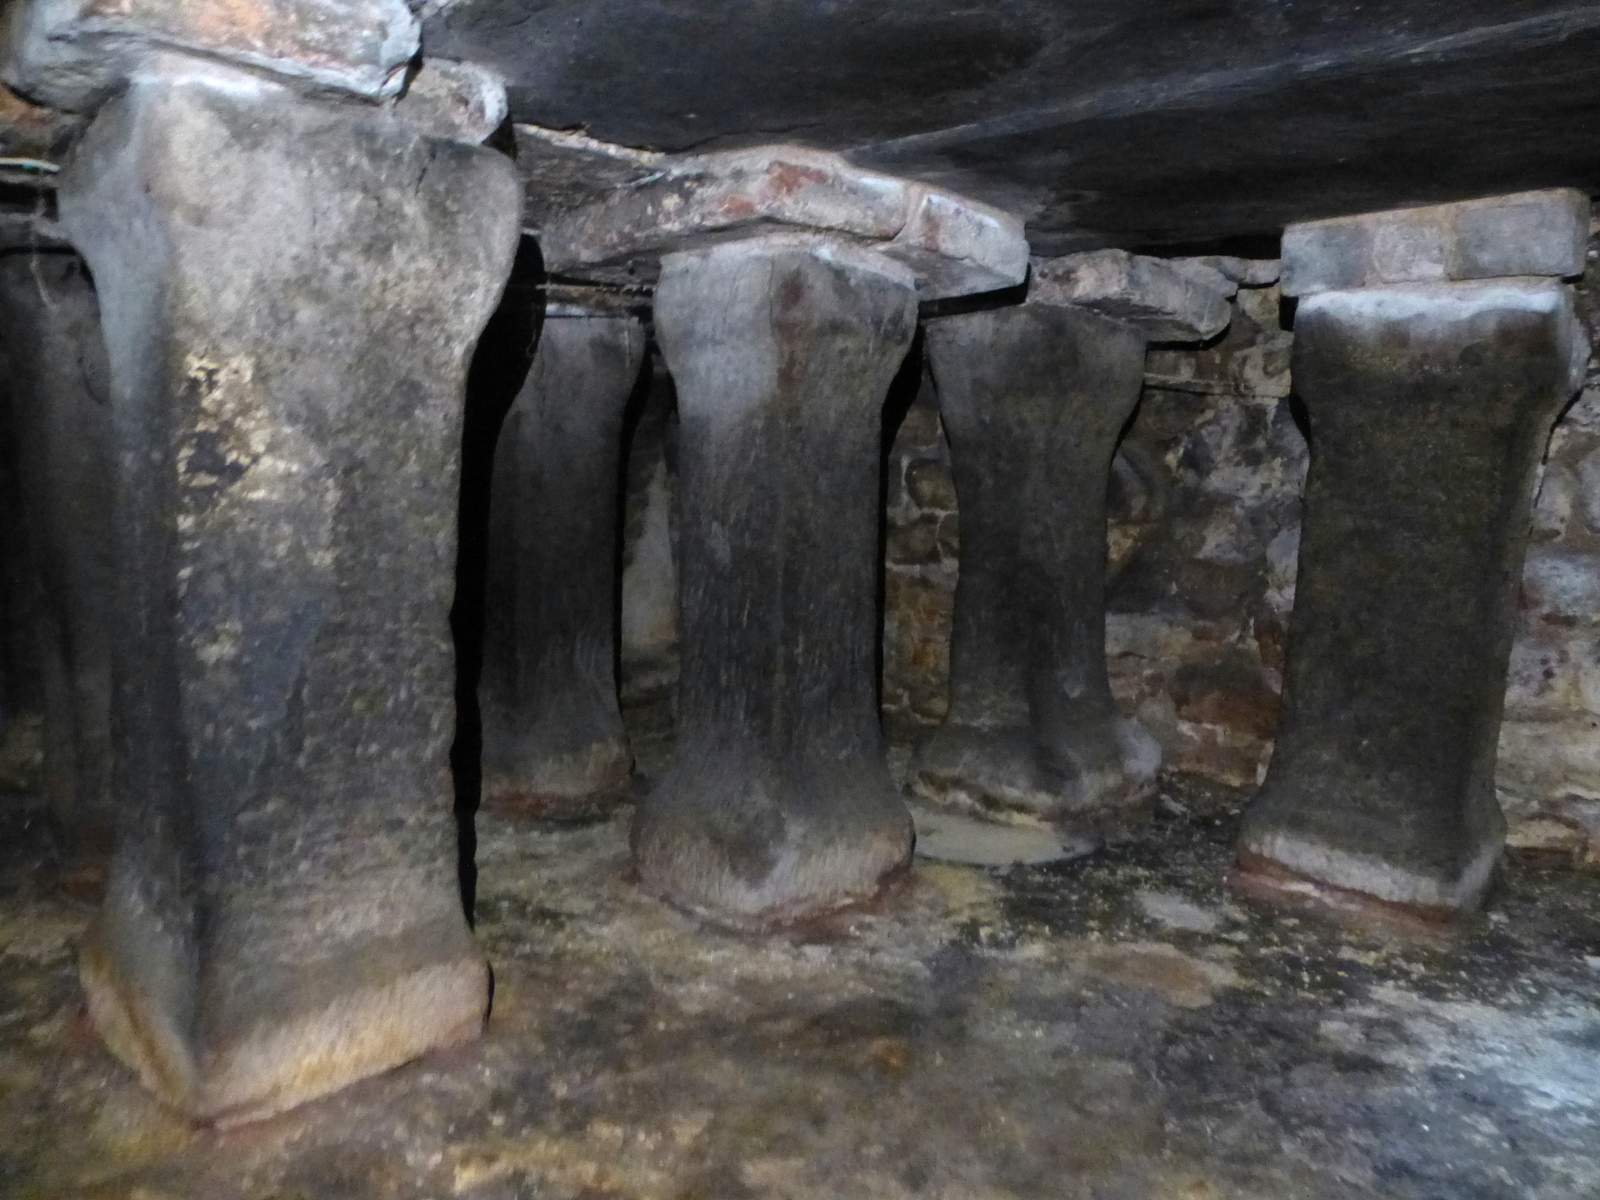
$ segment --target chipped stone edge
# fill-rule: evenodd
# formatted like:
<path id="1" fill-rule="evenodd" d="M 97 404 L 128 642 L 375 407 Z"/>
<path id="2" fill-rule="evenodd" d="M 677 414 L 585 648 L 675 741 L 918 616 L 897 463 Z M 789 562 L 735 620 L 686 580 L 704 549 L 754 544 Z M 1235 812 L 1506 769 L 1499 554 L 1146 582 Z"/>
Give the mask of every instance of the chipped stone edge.
<path id="1" fill-rule="evenodd" d="M 769 146 L 655 161 L 656 170 L 604 199 L 558 218 L 542 231 L 542 248 L 550 271 L 605 282 L 649 283 L 658 275 L 661 256 L 781 230 L 804 231 L 862 245 L 912 270 L 921 299 L 939 299 L 1014 286 L 1026 278 L 1027 246 L 1020 217 L 924 184 L 857 168 L 838 154 L 797 146 Z M 579 148 L 594 154 L 596 144 L 586 138 Z"/>
<path id="2" fill-rule="evenodd" d="M 1033 261 L 1028 303 L 1081 308 L 1135 327 L 1151 342 L 1204 342 L 1222 332 L 1232 319 L 1230 302 L 1240 284 L 1200 259 L 1169 260 L 1133 254 L 1123 250 L 1104 249 Z"/>
<path id="3" fill-rule="evenodd" d="M 1422 207 L 1397 209 L 1290 224 L 1282 235 L 1283 295 L 1298 298 L 1326 291 L 1407 283 L 1439 283 L 1522 276 L 1573 278 L 1583 273 L 1588 243 L 1590 198 L 1576 188 L 1551 188 Z M 1486 242 L 1495 248 L 1484 261 L 1473 244 Z"/>

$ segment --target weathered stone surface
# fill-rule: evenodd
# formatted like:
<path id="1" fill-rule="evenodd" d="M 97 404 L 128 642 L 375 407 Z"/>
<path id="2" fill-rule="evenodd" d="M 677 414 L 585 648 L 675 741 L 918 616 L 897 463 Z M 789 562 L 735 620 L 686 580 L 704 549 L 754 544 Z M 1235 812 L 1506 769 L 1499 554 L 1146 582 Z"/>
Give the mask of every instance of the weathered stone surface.
<path id="1" fill-rule="evenodd" d="M 1512 865 L 1486 916 L 1446 944 L 1408 944 L 1232 903 L 1222 887 L 1236 797 L 1171 780 L 1147 845 L 1061 867 L 986 870 L 919 861 L 895 902 L 783 938 L 732 937 L 684 920 L 629 885 L 624 820 L 574 827 L 480 818 L 477 927 L 495 966 L 495 1013 L 479 1042 L 229 1136 L 195 1130 L 149 1103 L 70 1020 L 71 952 L 83 921 L 75 906 L 51 898 L 30 806 L 0 804 L 0 935 L 6 948 L 0 1072 L 8 1104 L 0 1167 L 13 1197 L 116 1200 L 531 1200 L 688 1200 L 1277 1200 L 1587 1200 L 1599 1191 L 1600 1045 L 1595 1044 L 1593 933 L 1600 924 L 1600 888 L 1564 873 Z"/>
<path id="2" fill-rule="evenodd" d="M 111 847 L 113 820 L 110 785 L 111 621 L 115 593 L 111 536 L 113 466 L 109 385 L 97 298 L 81 258 L 65 250 L 43 253 L 23 244 L 0 251 L 0 356 L 15 435 L 15 463 L 21 495 L 21 520 L 8 536 L 25 545 L 43 590 L 37 625 L 45 695 L 44 788 L 58 832 L 73 858 L 91 871 L 101 866 Z"/>
<path id="3" fill-rule="evenodd" d="M 168 51 L 190 52 L 241 67 L 265 71 L 323 89 L 332 89 L 371 99 L 393 96 L 404 87 L 407 68 L 420 46 L 420 24 L 405 0 L 247 0 L 221 5 L 205 0 L 18 0 L 8 13 L 0 78 L 27 96 L 70 112 L 91 109 L 114 93 L 153 56 Z"/>
<path id="4" fill-rule="evenodd" d="M 1281 274 L 1281 262 L 1276 259 L 1246 259 L 1235 256 L 1209 255 L 1176 262 L 1192 262 L 1218 272 L 1232 282 L 1242 287 L 1261 288 L 1278 282 Z"/>
<path id="5" fill-rule="evenodd" d="M 547 316 L 528 378 L 503 423 L 496 446 L 490 508 L 483 664 L 479 693 L 483 733 L 483 804 L 511 813 L 572 818 L 603 810 L 627 794 L 633 760 L 617 706 L 617 512 L 624 409 L 639 377 L 646 343 L 642 320 L 627 314 L 576 312 Z"/>
<path id="6" fill-rule="evenodd" d="M 28 102 L 6 87 L 0 85 L 0 156 L 17 160 L 10 164 L 0 164 L 0 181 L 36 185 L 41 184 L 83 126 L 85 118 Z"/>
<path id="7" fill-rule="evenodd" d="M 911 271 L 901 265 L 842 243 L 823 244 L 781 235 L 667 257 L 656 296 L 656 333 L 676 382 L 679 401 L 683 648 L 677 755 L 670 770 L 640 806 L 633 834 L 634 860 L 643 887 L 691 910 L 729 924 L 750 927 L 803 918 L 870 896 L 911 858 L 911 826 L 884 761 L 874 696 L 874 625 L 881 404 L 915 331 L 916 299 Z"/>
<path id="8" fill-rule="evenodd" d="M 1282 725 L 1266 782 L 1246 814 L 1240 838 L 1240 886 L 1266 894 L 1307 897 L 1337 906 L 1353 901 L 1436 918 L 1476 905 L 1500 853 L 1504 826 L 1494 793 L 1495 748 L 1534 473 L 1551 420 L 1579 383 L 1587 348 L 1567 289 L 1555 282 L 1501 280 L 1326 292 L 1303 299 L 1297 315 L 1295 385 L 1310 410 L 1313 461 L 1308 483 Z"/>
<path id="9" fill-rule="evenodd" d="M 276 1111 L 478 1031 L 486 1004 L 486 971 L 461 912 L 447 754 L 451 732 L 452 656 L 448 627 L 465 361 L 507 277 L 518 234 L 516 178 L 504 158 L 468 145 L 419 137 L 381 112 L 309 102 L 253 77 L 196 62 L 168 77 L 144 76 L 102 110 L 61 181 L 62 220 L 95 274 L 109 353 L 118 466 L 114 788 L 122 825 L 107 899 L 84 946 L 82 968 L 93 1020 L 112 1048 L 166 1101 L 199 1118 L 233 1122 Z"/>
<path id="10" fill-rule="evenodd" d="M 1029 298 L 1041 304 L 1077 306 L 1138 328 L 1148 341 L 1202 341 L 1222 332 L 1229 320 L 1229 299 L 1239 287 L 1228 277 L 1197 260 L 1163 260 L 1116 250 L 1101 250 L 1049 259 L 1034 259 Z"/>
<path id="11" fill-rule="evenodd" d="M 1589 199 L 1583 192 L 1568 188 L 1528 192 L 1469 201 L 1291 224 L 1283 234 L 1283 292 L 1290 296 L 1309 296 L 1323 291 L 1415 282 L 1460 281 L 1519 276 L 1572 277 L 1582 274 L 1588 237 Z"/>
<path id="12" fill-rule="evenodd" d="M 943 724 L 919 750 L 912 764 L 913 791 L 927 800 L 996 816 L 1048 819 L 1088 845 L 1143 823 L 1160 760 L 1159 746 L 1142 728 L 1116 714 L 1106 672 L 1104 623 L 1105 495 L 1115 440 L 1139 397 L 1146 340 L 1137 328 L 1079 309 L 1030 304 L 929 321 L 926 346 L 947 431 L 961 516 L 961 562 L 951 647 L 950 708 Z"/>
<path id="13" fill-rule="evenodd" d="M 858 168 L 837 155 L 798 146 L 771 146 L 659 160 L 657 169 L 587 204 L 554 216 L 543 227 L 541 243 L 551 271 L 621 283 L 649 282 L 657 274 L 661 255 L 779 229 L 820 232 L 872 246 L 911 268 L 921 297 L 931 299 L 997 289 L 1021 283 L 1027 270 L 1027 247 L 1020 220 L 1008 213 L 923 184 Z"/>
<path id="14" fill-rule="evenodd" d="M 484 142 L 507 118 L 507 102 L 504 83 L 490 71 L 473 64 L 431 58 L 425 60 L 393 107 L 396 115 L 422 134 L 473 143 Z"/>

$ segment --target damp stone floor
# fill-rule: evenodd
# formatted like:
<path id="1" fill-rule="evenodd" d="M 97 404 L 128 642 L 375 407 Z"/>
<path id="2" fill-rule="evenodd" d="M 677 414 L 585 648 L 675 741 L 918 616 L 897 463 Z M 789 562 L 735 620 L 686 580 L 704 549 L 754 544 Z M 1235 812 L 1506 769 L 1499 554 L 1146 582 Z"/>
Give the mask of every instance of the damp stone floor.
<path id="1" fill-rule="evenodd" d="M 152 1103 L 93 1039 L 74 980 L 73 947 L 90 913 L 57 880 L 37 801 L 0 797 L 0 1196 L 22 1200 L 343 1200 L 462 1197 L 478 1200 L 911 1200 L 1336 1200 L 1594 1200 L 1600 1196 L 1600 880 L 1517 862 L 1506 868 L 1484 916 L 1450 942 L 1395 941 L 1233 901 L 1221 886 L 1240 795 L 1169 778 L 1147 839 L 1073 862 L 995 870 L 920 861 L 903 889 L 878 907 L 796 934 L 757 939 L 713 931 L 637 893 L 626 877 L 626 811 L 604 824 L 529 828 L 479 816 L 476 926 L 495 973 L 493 1012 L 480 1042 L 414 1063 L 269 1121 L 227 1132 L 192 1128 Z"/>

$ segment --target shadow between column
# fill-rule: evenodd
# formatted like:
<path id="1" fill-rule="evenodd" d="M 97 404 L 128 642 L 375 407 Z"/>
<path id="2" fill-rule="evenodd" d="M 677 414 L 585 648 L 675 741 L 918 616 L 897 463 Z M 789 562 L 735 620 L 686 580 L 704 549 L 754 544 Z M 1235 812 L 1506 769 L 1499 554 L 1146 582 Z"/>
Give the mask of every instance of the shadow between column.
<path id="1" fill-rule="evenodd" d="M 530 369 L 543 323 L 545 271 L 537 242 L 524 235 L 500 304 L 480 336 L 469 370 L 463 414 L 456 587 L 450 621 L 456 656 L 456 729 L 450 757 L 455 793 L 454 812 L 458 828 L 458 864 L 462 901 L 469 923 L 475 923 L 476 865 L 475 819 L 481 792 L 481 724 L 477 695 L 481 670 L 491 471 L 499 429 Z"/>

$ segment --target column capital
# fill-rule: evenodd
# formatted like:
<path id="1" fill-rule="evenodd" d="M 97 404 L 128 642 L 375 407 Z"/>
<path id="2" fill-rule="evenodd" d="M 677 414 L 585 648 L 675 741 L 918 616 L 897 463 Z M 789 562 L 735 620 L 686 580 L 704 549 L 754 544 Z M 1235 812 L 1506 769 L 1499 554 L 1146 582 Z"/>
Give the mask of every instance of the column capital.
<path id="1" fill-rule="evenodd" d="M 1013 286 L 1024 281 L 1028 249 L 1020 218 L 937 187 L 856 167 L 837 154 L 796 146 L 779 145 L 711 154 L 661 158 L 653 172 L 552 219 L 540 233 L 547 265 L 553 273 L 613 283 L 652 283 L 663 255 L 780 232 L 808 234 L 862 247 L 910 269 L 922 299 L 945 298 Z"/>
<path id="2" fill-rule="evenodd" d="M 1192 342 L 1208 340 L 1226 328 L 1232 316 L 1229 302 L 1241 284 L 1214 264 L 1225 260 L 1164 259 L 1138 255 L 1112 248 L 1047 259 L 1033 259 L 1028 304 L 1080 308 L 1137 328 L 1148 342 Z M 1242 266 L 1231 274 L 1256 276 L 1243 270 L 1245 260 L 1226 260 Z"/>
<path id="3" fill-rule="evenodd" d="M 1556 188 L 1436 205 L 1379 212 L 1288 225 L 1282 239 L 1283 271 L 1282 289 L 1285 296 L 1304 297 L 1321 292 L 1400 284 L 1456 282 L 1509 277 L 1571 278 L 1583 273 L 1591 202 L 1583 192 L 1569 188 Z"/>

